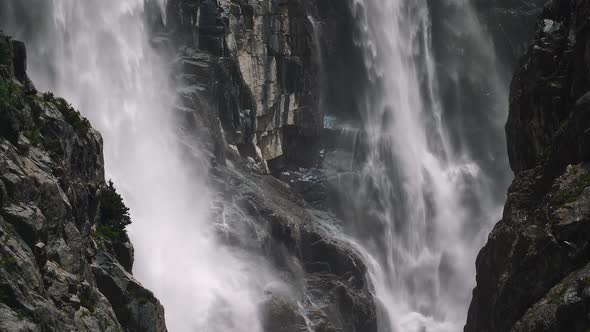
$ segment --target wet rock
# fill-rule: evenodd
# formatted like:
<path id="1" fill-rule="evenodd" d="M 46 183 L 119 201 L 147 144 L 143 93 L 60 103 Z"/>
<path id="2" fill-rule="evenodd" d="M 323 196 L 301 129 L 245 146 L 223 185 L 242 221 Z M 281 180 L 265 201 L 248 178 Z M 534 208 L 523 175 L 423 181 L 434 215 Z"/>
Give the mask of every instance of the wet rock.
<path id="1" fill-rule="evenodd" d="M 337 233 L 329 228 L 337 221 L 317 215 L 330 213 L 313 210 L 291 186 L 270 176 L 263 176 L 243 168 L 238 164 L 235 168 L 217 167 L 214 172 L 214 187 L 224 199 L 236 204 L 219 204 L 221 211 L 217 214 L 223 216 L 224 236 L 230 244 L 268 258 L 280 273 L 283 282 L 294 289 L 286 296 L 273 292 L 262 308 L 263 324 L 267 327 L 266 331 L 297 331 L 308 327 L 315 331 L 376 331 L 376 309 L 367 279 L 365 266 L 353 245 L 337 238 Z"/>
<path id="2" fill-rule="evenodd" d="M 190 79 L 192 85 L 199 88 L 184 94 L 184 107 L 191 109 L 197 119 L 206 119 L 204 123 L 215 123 L 214 117 L 219 117 L 222 127 L 221 133 L 211 125 L 204 125 L 214 137 L 223 135 L 227 143 L 238 146 L 242 156 L 256 158 L 256 147 L 260 149 L 262 156 L 266 161 L 282 157 L 292 162 L 300 162 L 317 152 L 317 146 L 311 145 L 318 137 L 323 124 L 321 111 L 317 107 L 314 95 L 317 83 L 315 77 L 317 70 L 313 53 L 313 29 L 307 15 L 314 12 L 313 4 L 298 0 L 282 1 L 264 1 L 256 4 L 246 1 L 196 1 L 174 0 L 168 2 L 167 11 L 170 34 L 175 38 L 179 55 L 186 60 L 188 48 L 195 55 L 199 54 L 201 67 L 210 69 L 195 71 L 185 66 L 179 66 L 178 80 Z"/>
<path id="3" fill-rule="evenodd" d="M 535 39 L 523 58 L 512 82 L 509 119 L 506 127 L 511 168 L 517 173 L 509 192 L 502 220 L 495 227 L 477 259 L 477 286 L 474 291 L 465 331 L 584 331 L 588 326 L 588 303 L 583 282 L 590 259 L 590 155 L 587 93 L 590 89 L 590 77 L 586 59 L 589 53 L 586 19 L 590 12 L 590 5 L 584 0 L 549 1 L 537 23 Z"/>

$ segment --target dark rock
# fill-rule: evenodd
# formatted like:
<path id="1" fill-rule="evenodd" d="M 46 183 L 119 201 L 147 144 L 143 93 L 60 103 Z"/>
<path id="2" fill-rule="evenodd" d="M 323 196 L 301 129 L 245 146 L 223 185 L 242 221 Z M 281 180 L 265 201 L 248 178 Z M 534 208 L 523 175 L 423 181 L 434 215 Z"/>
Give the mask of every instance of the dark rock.
<path id="1" fill-rule="evenodd" d="M 0 84 L 10 90 L 3 90 L 2 105 L 0 112 L 0 331 L 165 331 L 163 309 L 157 300 L 125 271 L 122 265 L 130 272 L 133 259 L 132 248 L 128 241 L 120 241 L 116 256 L 110 242 L 93 233 L 93 227 L 101 217 L 98 207 L 99 193 L 105 186 L 101 138 L 99 133 L 89 127 L 81 128 L 71 121 L 74 110 L 64 109 L 66 102 L 51 95 L 36 93 L 26 74 L 26 54 L 24 45 L 0 34 L 0 63 L 10 69 L 2 72 Z M 110 296 L 114 293 L 121 294 L 123 300 Z M 63 112 L 70 112 L 69 123 Z M 113 281 L 113 288 L 109 288 L 108 279 Z M 78 123 L 86 123 L 81 117 Z"/>
<path id="2" fill-rule="evenodd" d="M 25 44 L 20 41 L 12 40 L 13 56 L 14 76 L 20 81 L 24 83 L 27 79 L 26 68 L 27 61 Z"/>
<path id="3" fill-rule="evenodd" d="M 368 332 L 377 330 L 376 309 L 366 275 L 366 268 L 354 246 L 335 237 L 335 233 L 323 224 L 336 224 L 328 212 L 310 210 L 302 197 L 288 185 L 272 177 L 257 175 L 241 168 L 233 169 L 218 166 L 215 171 L 215 186 L 222 196 L 236 204 L 220 204 L 224 230 L 232 232 L 223 236 L 232 244 L 269 258 L 280 272 L 285 282 L 296 290 L 287 296 L 273 293 L 264 304 L 262 311 L 263 323 L 267 331 L 297 331 L 307 326 L 316 331 L 358 331 Z"/>
<path id="4" fill-rule="evenodd" d="M 497 224 L 477 259 L 477 286 L 474 291 L 465 331 L 491 332 L 516 331 L 585 331 L 588 327 L 588 303 L 583 282 L 590 259 L 590 172 L 588 98 L 590 79 L 587 59 L 589 55 L 588 45 L 587 18 L 590 13 L 590 5 L 587 1 L 563 0 L 548 2 L 538 22 L 534 41 L 523 58 L 512 82 L 509 119 L 506 127 L 511 168 L 517 173 L 510 189 L 502 220 Z"/>
<path id="5" fill-rule="evenodd" d="M 317 72 L 313 51 L 313 28 L 307 16 L 315 11 L 312 4 L 301 0 L 269 1 L 254 5 L 244 1 L 218 1 L 210 0 L 196 1 L 174 0 L 167 3 L 169 33 L 175 38 L 181 60 L 198 55 L 200 64 L 212 70 L 195 72 L 185 66 L 179 66 L 178 79 L 182 81 L 189 78 L 191 86 L 199 87 L 183 93 L 184 106 L 191 110 L 196 118 L 212 124 L 216 123 L 211 117 L 219 118 L 223 130 L 219 131 L 212 126 L 206 125 L 209 131 L 209 144 L 222 141 L 216 137 L 223 136 L 227 143 L 238 147 L 243 156 L 266 161 L 282 157 L 290 163 L 298 164 L 317 153 L 319 144 L 308 144 L 317 141 L 323 124 L 321 112 L 314 97 L 317 83 L 314 79 Z M 215 151 L 223 151 L 218 146 Z"/>
<path id="6" fill-rule="evenodd" d="M 114 258 L 103 252 L 99 252 L 92 266 L 92 270 L 95 277 L 98 289 L 103 293 L 112 305 L 119 321 L 128 331 L 138 331 L 155 332 L 166 331 L 164 320 L 164 312 L 163 308 L 151 292 L 142 286 L 128 273 L 124 269 Z"/>

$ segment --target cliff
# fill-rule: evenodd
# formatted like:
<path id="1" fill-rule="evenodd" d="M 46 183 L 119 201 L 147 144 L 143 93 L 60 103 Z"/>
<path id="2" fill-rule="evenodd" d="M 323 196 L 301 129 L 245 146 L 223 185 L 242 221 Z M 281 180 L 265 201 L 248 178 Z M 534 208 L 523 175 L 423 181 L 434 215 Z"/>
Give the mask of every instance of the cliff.
<path id="1" fill-rule="evenodd" d="M 366 274 L 366 267 L 355 248 L 344 240 L 337 238 L 339 232 L 333 229 L 339 220 L 331 213 L 309 202 L 312 198 L 326 199 L 320 190 L 326 190 L 304 171 L 280 180 L 272 176 L 287 168 L 309 167 L 317 163 L 320 153 L 323 116 L 318 97 L 320 26 L 334 26 L 345 3 L 337 1 L 320 4 L 315 1 L 294 0 L 282 1 L 253 1 L 170 0 L 166 9 L 166 25 L 157 14 L 151 15 L 154 34 L 153 43 L 160 49 L 170 53 L 174 59 L 174 78 L 180 98 L 176 110 L 179 126 L 186 135 L 187 145 L 199 144 L 210 154 L 211 166 L 210 184 L 216 195 L 214 206 L 214 220 L 227 244 L 269 262 L 282 282 L 292 289 L 293 294 L 287 295 L 270 288 L 261 304 L 261 318 L 265 331 L 349 331 L 368 332 L 377 330 L 377 311 Z M 302 197 L 301 192 L 307 191 L 310 195 Z"/>
<path id="2" fill-rule="evenodd" d="M 465 331 L 491 332 L 514 331 L 587 331 L 590 321 L 590 167 L 590 82 L 588 62 L 590 39 L 587 20 L 590 14 L 590 5 L 587 1 L 573 0 L 549 1 L 537 22 L 534 41 L 521 61 L 511 84 L 510 111 L 506 129 L 511 168 L 515 171 L 515 178 L 510 188 L 502 220 L 495 226 L 477 260 L 477 286 L 474 291 Z"/>
<path id="3" fill-rule="evenodd" d="M 128 218 L 125 207 L 112 185 L 105 182 L 104 174 L 101 135 L 64 100 L 49 93 L 38 93 L 26 74 L 26 51 L 23 43 L 14 40 L 0 33 L 0 331 L 165 331 L 164 312 L 158 300 L 131 275 L 133 260 L 133 249 L 124 231 Z"/>
<path id="4" fill-rule="evenodd" d="M 211 0 L 195 1 L 173 0 L 168 2 L 166 28 L 161 27 L 172 41 L 176 50 L 179 84 L 182 88 L 181 94 L 191 107 L 201 112 L 200 117 L 206 118 L 213 114 L 219 118 L 226 143 L 237 147 L 242 155 L 253 158 L 265 171 L 267 162 L 284 163 L 292 162 L 307 163 L 312 162 L 317 151 L 318 139 L 323 123 L 321 111 L 316 107 L 316 66 L 314 55 L 313 25 L 308 18 L 309 10 L 304 1 L 259 1 L 254 4 L 248 1 L 215 1 Z M 211 127 L 217 125 L 214 120 Z"/>

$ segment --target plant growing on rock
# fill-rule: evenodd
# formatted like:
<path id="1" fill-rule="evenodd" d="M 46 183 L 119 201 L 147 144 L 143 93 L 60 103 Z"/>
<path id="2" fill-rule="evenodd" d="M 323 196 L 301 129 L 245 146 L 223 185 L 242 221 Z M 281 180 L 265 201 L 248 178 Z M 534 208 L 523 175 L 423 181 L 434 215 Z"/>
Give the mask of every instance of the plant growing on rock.
<path id="1" fill-rule="evenodd" d="M 39 128 L 35 128 L 31 130 L 24 131 L 23 134 L 30 142 L 33 146 L 37 146 L 41 143 L 42 137 Z"/>
<path id="2" fill-rule="evenodd" d="M 113 240 L 120 240 L 125 238 L 126 234 L 126 226 L 132 223 L 129 213 L 129 208 L 125 205 L 121 196 L 116 190 L 112 181 L 109 180 L 108 184 L 102 192 L 100 212 L 100 222 L 96 230 L 97 235 L 103 238 Z"/>
<path id="3" fill-rule="evenodd" d="M 76 131 L 79 135 L 84 136 L 87 134 L 91 127 L 90 122 L 80 114 L 80 112 L 76 110 L 68 103 L 62 98 L 53 98 L 53 93 L 45 93 L 43 96 L 44 101 L 48 101 L 50 100 L 56 105 L 58 109 L 62 114 L 67 123 L 69 123 Z"/>
<path id="4" fill-rule="evenodd" d="M 5 109 L 11 107 L 15 107 L 18 102 L 18 96 L 20 92 L 17 84 L 11 81 L 0 81 L 0 109 Z"/>

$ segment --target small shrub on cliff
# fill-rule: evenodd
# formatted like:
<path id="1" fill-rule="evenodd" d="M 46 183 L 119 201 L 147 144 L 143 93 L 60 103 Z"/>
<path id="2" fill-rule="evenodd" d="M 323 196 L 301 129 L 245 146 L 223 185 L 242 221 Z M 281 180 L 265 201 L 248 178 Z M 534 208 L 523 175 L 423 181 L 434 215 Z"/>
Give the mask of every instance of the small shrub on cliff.
<path id="1" fill-rule="evenodd" d="M 15 258 L 13 257 L 5 257 L 0 259 L 0 267 L 11 268 L 17 266 L 17 262 Z"/>
<path id="2" fill-rule="evenodd" d="M 109 181 L 107 187 L 102 191 L 100 214 L 101 216 L 99 224 L 96 231 L 97 235 L 104 238 L 114 240 L 121 239 L 127 234 L 125 229 L 131 222 L 129 212 L 129 208 L 125 205 L 122 198 L 115 188 L 112 181 Z"/>
<path id="3" fill-rule="evenodd" d="M 39 129 L 37 128 L 34 129 L 25 131 L 24 130 L 23 134 L 29 141 L 33 146 L 38 146 L 41 142 L 41 134 Z"/>
<path id="4" fill-rule="evenodd" d="M 55 98 L 53 101 L 57 107 L 64 117 L 67 123 L 69 123 L 76 131 L 79 135 L 84 136 L 87 134 L 91 127 L 90 122 L 85 118 L 76 110 L 68 103 L 62 98 Z M 43 95 L 44 100 L 51 99 L 54 95 L 50 93 L 47 93 Z"/>
<path id="5" fill-rule="evenodd" d="M 0 109 L 5 109 L 11 107 L 16 107 L 20 90 L 17 84 L 11 81 L 0 81 Z"/>
<path id="6" fill-rule="evenodd" d="M 569 185 L 565 188 L 559 191 L 553 200 L 554 204 L 561 205 L 575 201 L 582 193 L 587 187 L 590 187 L 590 172 L 581 173 L 576 167 L 573 167 L 571 171 L 573 175 L 577 176 L 575 180 Z"/>
<path id="7" fill-rule="evenodd" d="M 42 98 L 44 102 L 52 102 L 55 98 L 53 93 L 51 92 L 45 92 L 44 94 L 43 92 Z"/>

